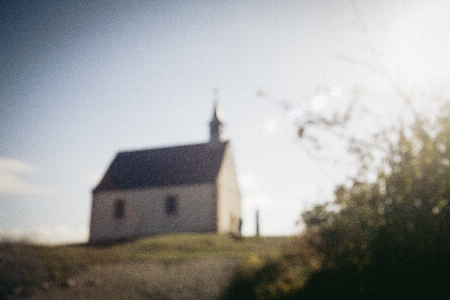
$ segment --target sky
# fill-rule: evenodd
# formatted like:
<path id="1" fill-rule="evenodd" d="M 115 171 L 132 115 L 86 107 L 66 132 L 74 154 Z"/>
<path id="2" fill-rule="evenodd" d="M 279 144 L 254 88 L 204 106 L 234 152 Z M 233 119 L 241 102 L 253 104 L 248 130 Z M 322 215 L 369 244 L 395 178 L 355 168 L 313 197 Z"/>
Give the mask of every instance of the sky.
<path id="1" fill-rule="evenodd" d="M 418 98 L 430 95 L 448 99 L 450 67 L 450 4 L 446 1 L 331 0 L 313 1 L 81 1 L 16 1 L 0 0 L 0 201 L 0 237 L 23 238 L 50 244 L 87 241 L 90 217 L 91 191 L 100 180 L 117 152 L 131 150 L 207 142 L 215 97 L 219 100 L 228 136 L 231 142 L 242 198 L 243 234 L 255 234 L 255 211 L 260 211 L 260 230 L 262 235 L 291 235 L 301 232 L 301 226 L 296 225 L 302 211 L 331 198 L 334 187 L 349 177 L 356 167 L 346 158 L 346 150 L 334 139 L 317 132 L 325 147 L 316 151 L 296 136 L 304 114 L 326 115 L 344 109 L 355 94 L 355 90 L 364 91 L 357 100 L 378 116 L 356 129 L 356 134 L 365 135 L 379 123 L 401 113 L 402 108 L 392 89 L 392 83 Z M 287 111 L 282 104 L 287 102 L 294 108 Z M 425 107 L 432 102 L 421 100 Z"/>

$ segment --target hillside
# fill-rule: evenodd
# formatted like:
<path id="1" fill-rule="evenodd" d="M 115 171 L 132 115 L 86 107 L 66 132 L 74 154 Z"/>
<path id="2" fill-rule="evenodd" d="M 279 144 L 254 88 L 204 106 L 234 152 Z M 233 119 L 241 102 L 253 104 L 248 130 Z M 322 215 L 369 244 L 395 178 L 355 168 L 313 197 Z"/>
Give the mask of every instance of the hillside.
<path id="1" fill-rule="evenodd" d="M 0 247 L 0 297 L 4 298 L 8 295 L 32 296 L 37 299 L 53 299 L 58 298 L 83 299 L 87 298 L 106 299 L 206 299 L 217 298 L 226 285 L 233 270 L 239 263 L 250 256 L 264 253 L 276 255 L 288 238 L 284 237 L 248 237 L 241 240 L 234 239 L 227 235 L 203 234 L 174 234 L 170 235 L 150 237 L 123 243 L 105 246 L 76 245 L 54 246 L 46 246 L 15 243 L 3 243 Z"/>

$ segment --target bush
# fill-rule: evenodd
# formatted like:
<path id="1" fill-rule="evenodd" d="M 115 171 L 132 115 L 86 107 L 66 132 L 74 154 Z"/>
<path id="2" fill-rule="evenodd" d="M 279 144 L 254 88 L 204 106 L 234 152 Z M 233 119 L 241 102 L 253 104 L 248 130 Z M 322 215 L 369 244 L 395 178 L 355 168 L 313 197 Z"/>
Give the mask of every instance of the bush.
<path id="1" fill-rule="evenodd" d="M 7 242 L 2 242 L 0 245 L 0 299 L 6 299 L 9 295 L 24 296 L 28 296 L 32 294 L 34 288 L 42 286 L 42 283 L 48 281 L 49 275 L 41 261 L 36 254 L 32 246 L 25 243 Z"/>
<path id="2" fill-rule="evenodd" d="M 229 286 L 221 299 L 226 300 L 231 299 L 235 300 L 264 299 L 281 299 L 285 296 L 291 294 L 299 288 L 299 283 L 302 282 L 301 278 L 303 274 L 294 268 L 284 259 L 280 257 L 270 257 L 252 256 L 236 270 L 231 281 Z"/>
<path id="3" fill-rule="evenodd" d="M 309 232 L 314 232 L 319 236 L 311 246 L 323 256 L 320 269 L 309 278 L 303 290 L 294 295 L 299 299 L 378 299 L 450 299 L 450 124 L 448 106 L 442 116 L 433 121 L 427 121 L 417 118 L 412 127 L 399 130 L 389 147 L 389 152 L 384 163 L 380 166 L 377 180 L 373 182 L 360 182 L 356 180 L 349 186 L 341 186 L 336 189 L 335 200 L 330 210 L 330 205 L 320 205 L 302 215 Z"/>

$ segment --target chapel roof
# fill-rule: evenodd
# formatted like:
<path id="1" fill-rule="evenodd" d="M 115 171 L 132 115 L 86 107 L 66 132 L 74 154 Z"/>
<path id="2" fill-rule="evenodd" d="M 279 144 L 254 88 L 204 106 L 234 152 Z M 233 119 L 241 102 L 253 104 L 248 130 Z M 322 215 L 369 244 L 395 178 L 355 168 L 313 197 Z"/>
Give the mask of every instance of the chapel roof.
<path id="1" fill-rule="evenodd" d="M 135 151 L 119 152 L 114 159 L 102 180 L 93 191 L 94 193 L 103 190 L 125 190 L 188 184 L 205 183 L 213 183 L 216 179 L 218 175 L 225 151 L 228 142 L 223 142 L 217 147 L 212 147 L 210 143 L 197 144 Z"/>

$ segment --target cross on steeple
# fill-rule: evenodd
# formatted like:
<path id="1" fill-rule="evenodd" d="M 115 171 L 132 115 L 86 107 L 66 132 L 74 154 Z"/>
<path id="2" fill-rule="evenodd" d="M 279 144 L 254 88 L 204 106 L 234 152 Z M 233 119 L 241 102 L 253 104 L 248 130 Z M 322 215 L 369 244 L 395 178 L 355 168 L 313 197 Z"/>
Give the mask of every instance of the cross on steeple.
<path id="1" fill-rule="evenodd" d="M 213 117 L 210 123 L 210 144 L 213 146 L 217 146 L 221 145 L 221 143 L 225 141 L 224 135 L 224 131 L 222 117 L 218 102 L 218 95 L 219 91 L 216 87 L 214 90 L 214 106 Z"/>
<path id="2" fill-rule="evenodd" d="M 214 88 L 213 90 L 214 98 L 214 102 L 216 103 L 218 102 L 219 92 L 220 90 L 218 88 Z"/>

